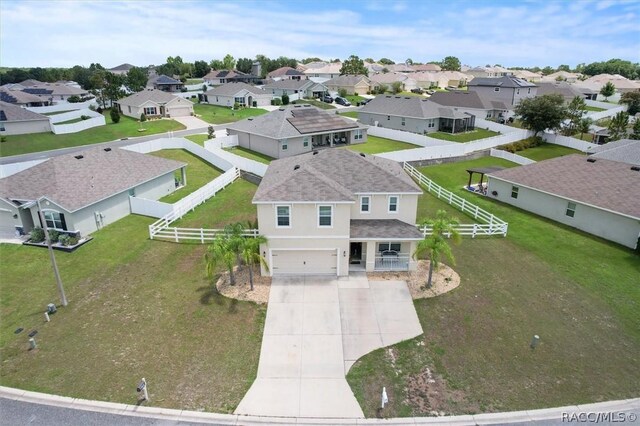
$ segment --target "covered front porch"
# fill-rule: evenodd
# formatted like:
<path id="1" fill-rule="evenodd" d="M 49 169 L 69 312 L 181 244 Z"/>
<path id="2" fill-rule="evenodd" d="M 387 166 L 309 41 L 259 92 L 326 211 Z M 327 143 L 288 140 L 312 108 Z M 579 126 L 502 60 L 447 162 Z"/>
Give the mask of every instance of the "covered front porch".
<path id="1" fill-rule="evenodd" d="M 418 262 L 412 258 L 417 242 L 423 239 L 422 234 L 415 225 L 408 224 L 395 219 L 383 219 L 379 220 L 351 220 L 351 231 L 349 255 L 349 272 L 362 271 L 370 272 L 381 271 L 408 271 L 415 270 Z"/>

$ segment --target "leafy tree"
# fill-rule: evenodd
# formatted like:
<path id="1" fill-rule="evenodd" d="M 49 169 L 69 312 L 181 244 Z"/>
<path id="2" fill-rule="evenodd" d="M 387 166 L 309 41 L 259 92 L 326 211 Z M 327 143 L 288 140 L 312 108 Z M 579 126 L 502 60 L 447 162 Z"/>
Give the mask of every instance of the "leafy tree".
<path id="1" fill-rule="evenodd" d="M 239 268 L 241 265 L 241 251 L 244 238 L 243 236 L 244 230 L 244 226 L 241 222 L 236 222 L 236 223 L 224 226 L 224 236 L 227 241 L 229 248 L 232 250 L 236 257 L 237 265 Z"/>
<path id="2" fill-rule="evenodd" d="M 385 67 L 380 71 L 384 74 L 388 73 L 390 72 L 388 68 Z"/>
<path id="3" fill-rule="evenodd" d="M 551 74 L 556 71 L 552 68 L 553 67 L 547 66 L 543 68 L 542 68 L 541 72 L 543 75 L 547 75 Z"/>
<path id="4" fill-rule="evenodd" d="M 413 259 L 426 255 L 430 258 L 430 264 L 426 288 L 431 288 L 433 271 L 438 269 L 441 257 L 445 257 L 453 265 L 455 265 L 455 260 L 451 248 L 446 239 L 449 237 L 457 244 L 461 241 L 461 237 L 456 227 L 459 223 L 457 219 L 448 216 L 445 210 L 438 210 L 435 219 L 423 222 L 421 226 L 427 226 L 432 228 L 431 235 L 425 236 L 425 238 L 418 243 L 415 251 L 412 255 Z"/>
<path id="5" fill-rule="evenodd" d="M 460 71 L 461 67 L 461 65 L 460 60 L 456 57 L 452 56 L 448 56 L 443 59 L 441 66 L 442 69 L 448 71 Z"/>
<path id="6" fill-rule="evenodd" d="M 140 120 L 141 124 L 142 122 L 146 122 L 147 120 L 147 118 L 145 114 L 143 113 L 141 113 L 140 118 L 139 122 Z"/>
<path id="7" fill-rule="evenodd" d="M 287 94 L 283 94 L 281 98 L 282 102 L 282 105 L 288 105 L 290 100 L 289 96 Z"/>
<path id="8" fill-rule="evenodd" d="M 629 118 L 629 114 L 623 111 L 616 114 L 611 120 L 609 124 L 608 129 L 610 135 L 608 140 L 612 141 L 621 139 L 626 138 L 628 132 Z"/>
<path id="9" fill-rule="evenodd" d="M 207 129 L 208 135 L 208 139 L 214 139 L 215 137 L 215 131 L 214 127 L 210 125 Z"/>
<path id="10" fill-rule="evenodd" d="M 582 118 L 578 121 L 576 129 L 580 134 L 581 140 L 584 136 L 584 134 L 589 132 L 592 124 L 593 124 L 593 120 L 592 119 L 588 117 L 583 117 L 585 118 Z"/>
<path id="11" fill-rule="evenodd" d="M 401 92 L 402 90 L 402 83 L 398 81 L 396 81 L 391 83 L 391 90 L 393 94 L 397 94 Z"/>
<path id="12" fill-rule="evenodd" d="M 611 59 L 605 62 L 596 62 L 585 65 L 583 63 L 582 73 L 589 76 L 606 73 L 611 74 L 619 74 L 629 79 L 635 79 L 640 78 L 640 64 L 620 59 Z"/>
<path id="13" fill-rule="evenodd" d="M 570 136 L 576 133 L 579 123 L 586 111 L 587 106 L 584 98 L 580 96 L 575 96 L 569 104 L 567 108 L 567 123 L 564 130 L 565 135 Z"/>
<path id="14" fill-rule="evenodd" d="M 627 109 L 627 113 L 631 116 L 635 116 L 640 110 L 640 91 L 636 91 L 634 92 L 627 92 L 622 95 L 619 102 L 621 104 L 626 104 L 628 108 Z"/>
<path id="15" fill-rule="evenodd" d="M 338 91 L 338 95 L 341 97 L 346 97 L 347 95 L 347 90 L 344 88 L 340 88 Z"/>
<path id="16" fill-rule="evenodd" d="M 351 55 L 348 59 L 343 62 L 340 71 L 340 75 L 363 75 L 368 76 L 368 71 L 363 62 L 359 57 L 355 55 Z"/>
<path id="17" fill-rule="evenodd" d="M 125 84 L 128 89 L 134 92 L 138 92 L 142 90 L 146 87 L 148 79 L 147 71 L 142 68 L 138 67 L 132 67 L 127 73 L 125 80 Z"/>
<path id="18" fill-rule="evenodd" d="M 200 60 L 198 60 L 194 62 L 194 70 L 193 74 L 195 78 L 200 78 L 204 76 L 209 72 L 210 68 L 206 61 Z"/>
<path id="19" fill-rule="evenodd" d="M 564 65 L 559 65 L 556 70 L 557 71 L 562 71 L 569 72 L 571 71 L 569 65 L 566 65 L 562 64 Z"/>
<path id="20" fill-rule="evenodd" d="M 383 65 L 391 65 L 395 64 L 395 62 L 387 58 L 382 58 L 377 62 Z"/>
<path id="21" fill-rule="evenodd" d="M 214 59 L 210 61 L 210 64 L 209 64 L 212 70 L 222 70 L 224 69 L 224 65 L 222 61 L 217 59 Z"/>
<path id="22" fill-rule="evenodd" d="M 535 132 L 535 136 L 546 129 L 558 129 L 566 116 L 566 110 L 563 97 L 558 94 L 548 94 L 537 97 L 523 99 L 515 108 L 515 113 L 520 119 L 524 127 Z"/>
<path id="23" fill-rule="evenodd" d="M 600 91 L 600 94 L 604 96 L 606 102 L 608 99 L 608 97 L 613 96 L 615 92 L 615 85 L 610 81 L 603 85 L 603 86 Z"/>
<path id="24" fill-rule="evenodd" d="M 369 57 L 370 58 L 365 58 L 364 61 L 366 63 L 372 64 L 375 63 L 374 59 Z"/>
<path id="25" fill-rule="evenodd" d="M 633 126 L 632 131 L 632 132 L 629 136 L 630 139 L 639 140 L 640 140 L 640 119 L 636 119 Z"/>
<path id="26" fill-rule="evenodd" d="M 565 81 L 565 78 L 559 75 L 555 78 L 555 81 L 560 82 Z"/>
<path id="27" fill-rule="evenodd" d="M 113 123 L 118 123 L 120 120 L 120 114 L 117 108 L 112 108 L 110 111 L 110 117 Z"/>
<path id="28" fill-rule="evenodd" d="M 224 70 L 225 69 L 230 70 L 234 69 L 235 65 L 235 59 L 230 54 L 226 54 L 222 61 Z"/>
<path id="29" fill-rule="evenodd" d="M 253 60 L 249 58 L 239 58 L 236 64 L 236 69 L 241 72 L 248 74 L 250 74 L 252 70 L 252 67 L 254 60 Z"/>
<path id="30" fill-rule="evenodd" d="M 102 90 L 104 97 L 112 103 L 123 97 L 125 94 L 121 87 L 124 85 L 125 80 L 124 76 L 113 74 L 109 72 L 104 72 L 104 87 Z"/>
<path id="31" fill-rule="evenodd" d="M 405 64 L 409 66 L 414 64 L 413 60 L 410 58 L 409 58 L 405 60 Z"/>
<path id="32" fill-rule="evenodd" d="M 266 243 L 267 241 L 266 237 L 262 236 L 258 236 L 256 237 L 244 237 L 241 249 L 241 257 L 248 268 L 249 274 L 250 289 L 252 292 L 254 288 L 253 283 L 253 265 L 262 265 L 268 270 L 266 259 L 260 254 L 260 245 Z"/>
<path id="33" fill-rule="evenodd" d="M 308 57 L 310 58 L 306 58 L 301 61 L 303 64 L 307 64 L 313 62 L 318 62 L 323 61 L 319 58 L 315 57 Z"/>
<path id="34" fill-rule="evenodd" d="M 206 270 L 208 276 L 212 277 L 215 271 L 221 266 L 226 267 L 229 272 L 231 285 L 236 285 L 235 277 L 233 269 L 236 262 L 236 252 L 229 242 L 229 238 L 225 235 L 219 235 L 207 249 L 205 254 Z"/>

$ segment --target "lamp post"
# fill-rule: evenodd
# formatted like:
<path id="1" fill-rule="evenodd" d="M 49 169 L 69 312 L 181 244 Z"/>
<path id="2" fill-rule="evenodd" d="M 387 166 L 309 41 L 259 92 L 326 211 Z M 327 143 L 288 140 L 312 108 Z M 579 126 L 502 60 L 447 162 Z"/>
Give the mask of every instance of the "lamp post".
<path id="1" fill-rule="evenodd" d="M 62 306 L 66 307 L 68 303 L 60 276 L 52 246 L 49 234 L 47 223 L 41 208 L 40 202 L 43 197 L 42 197 L 37 200 L 38 214 L 42 223 L 44 231 L 46 241 L 56 280 L 58 289 L 60 296 Z"/>

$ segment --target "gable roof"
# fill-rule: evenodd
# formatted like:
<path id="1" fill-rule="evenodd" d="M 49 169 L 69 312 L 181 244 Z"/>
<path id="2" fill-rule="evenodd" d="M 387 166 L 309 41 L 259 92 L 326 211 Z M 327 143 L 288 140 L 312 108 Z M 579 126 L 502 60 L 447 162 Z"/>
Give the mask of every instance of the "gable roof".
<path id="1" fill-rule="evenodd" d="M 272 139 L 283 139 L 311 134 L 325 133 L 334 130 L 346 130 L 366 127 L 352 120 L 347 119 L 335 114 L 331 114 L 310 105 L 294 105 L 286 108 L 281 108 L 259 116 L 249 118 L 227 125 L 227 129 L 265 136 Z"/>
<path id="2" fill-rule="evenodd" d="M 108 69 L 108 71 L 128 71 L 133 68 L 135 66 L 128 63 L 124 63 L 122 64 L 112 68 Z"/>
<path id="3" fill-rule="evenodd" d="M 339 74 L 342 67 L 342 62 L 337 62 L 335 63 L 312 63 L 306 64 L 307 69 L 303 71 L 306 74 Z"/>
<path id="4" fill-rule="evenodd" d="M 411 67 L 414 71 L 419 72 L 421 71 L 426 72 L 430 72 L 441 71 L 441 67 L 439 65 L 435 64 L 423 64 L 419 65 L 411 65 Z"/>
<path id="5" fill-rule="evenodd" d="M 133 106 L 137 107 L 149 101 L 162 105 L 170 102 L 179 97 L 170 93 L 155 89 L 145 90 L 133 94 L 117 101 L 118 104 L 128 106 Z M 187 98 L 186 101 L 192 103 Z"/>
<path id="6" fill-rule="evenodd" d="M 553 194 L 574 201 L 617 212 L 640 219 L 640 172 L 632 170 L 630 165 L 620 162 L 603 159 L 596 159 L 594 163 L 587 160 L 595 160 L 579 154 L 573 154 L 531 164 L 503 170 L 489 175 L 519 185 Z"/>
<path id="7" fill-rule="evenodd" d="M 249 78 L 254 76 L 241 72 L 237 70 L 212 70 L 202 78 L 205 79 L 211 79 L 224 78 L 229 79 L 239 77 L 244 77 Z"/>
<path id="8" fill-rule="evenodd" d="M 306 90 L 308 87 L 316 85 L 323 85 L 319 83 L 316 83 L 310 80 L 302 80 L 282 79 L 284 80 L 273 81 L 265 85 L 264 89 L 268 90 L 273 89 L 277 89 L 302 90 Z"/>
<path id="9" fill-rule="evenodd" d="M 182 84 L 182 82 L 171 77 L 165 75 L 161 75 L 154 79 L 153 83 L 156 84 L 161 84 L 161 85 L 165 84 L 170 85 L 174 85 L 178 84 L 178 85 Z"/>
<path id="10" fill-rule="evenodd" d="M 328 85 L 343 86 L 354 86 L 363 81 L 370 86 L 371 82 L 366 76 L 362 75 L 340 75 L 324 82 L 325 85 L 330 86 Z"/>
<path id="11" fill-rule="evenodd" d="M 468 83 L 469 86 L 486 86 L 493 87 L 516 88 L 520 88 L 537 87 L 536 84 L 531 83 L 527 81 L 516 77 L 510 76 L 505 76 L 497 78 L 475 78 Z"/>
<path id="12" fill-rule="evenodd" d="M 8 102 L 0 101 L 0 121 L 4 122 L 23 121 L 37 121 L 44 120 L 49 121 L 49 117 L 33 112 Z"/>
<path id="13" fill-rule="evenodd" d="M 440 105 L 450 107 L 457 107 L 477 109 L 488 110 L 493 110 L 497 109 L 504 110 L 509 110 L 513 108 L 511 105 L 499 100 L 489 98 L 481 95 L 477 92 L 473 91 L 453 91 L 449 92 L 437 92 L 430 96 L 429 100 Z"/>
<path id="14" fill-rule="evenodd" d="M 75 211 L 163 175 L 170 173 L 186 165 L 185 163 L 117 148 L 106 151 L 102 148 L 92 148 L 76 153 L 53 157 L 37 165 L 0 180 L 0 197 L 11 200 L 33 201 L 43 196 L 70 212 Z M 81 160 L 75 157 L 82 155 Z"/>
<path id="15" fill-rule="evenodd" d="M 302 76 L 306 75 L 302 72 L 293 68 L 285 66 L 277 69 L 267 74 L 267 77 L 274 78 L 272 77 L 289 76 Z"/>
<path id="16" fill-rule="evenodd" d="M 407 117 L 423 119 L 442 118 L 452 118 L 459 119 L 468 118 L 469 115 L 455 110 L 449 107 L 442 106 L 425 98 L 414 96 L 403 96 L 381 95 L 374 98 L 358 111 L 362 113 L 369 113 Z"/>
<path id="17" fill-rule="evenodd" d="M 599 145 L 591 151 L 595 153 L 590 157 L 604 159 L 621 162 L 633 165 L 640 166 L 640 140 L 622 139 L 602 145 Z"/>
<path id="18" fill-rule="evenodd" d="M 383 84 L 389 84 L 395 82 L 404 82 L 409 78 L 407 75 L 396 72 L 391 72 L 387 73 L 380 73 L 372 75 L 368 78 L 373 82 Z"/>
<path id="19" fill-rule="evenodd" d="M 369 155 L 361 155 L 353 151 L 342 149 L 328 149 L 273 161 L 269 166 L 253 199 L 253 203 L 270 202 L 354 202 L 357 198 L 356 194 L 389 193 L 404 193 L 421 194 L 422 190 L 418 186 L 403 170 L 401 165 L 394 161 Z"/>
<path id="20" fill-rule="evenodd" d="M 211 89 L 203 94 L 216 96 L 232 96 L 244 90 L 257 95 L 269 95 L 269 93 L 255 86 L 242 82 L 230 82 Z"/>
<path id="21" fill-rule="evenodd" d="M 539 96 L 547 94 L 559 94 L 565 98 L 566 100 L 570 100 L 577 96 L 583 98 L 583 94 L 575 87 L 563 81 L 560 82 L 555 81 L 551 82 L 540 82 L 536 83 L 538 87 L 537 91 L 537 95 Z"/>
<path id="22" fill-rule="evenodd" d="M 42 103 L 43 99 L 33 94 L 20 90 L 9 90 L 4 88 L 0 88 L 0 101 L 2 101 L 14 104 Z"/>
<path id="23" fill-rule="evenodd" d="M 34 79 L 28 79 L 18 83 L 21 85 L 25 87 L 29 87 L 37 85 L 41 85 L 45 83 Z"/>

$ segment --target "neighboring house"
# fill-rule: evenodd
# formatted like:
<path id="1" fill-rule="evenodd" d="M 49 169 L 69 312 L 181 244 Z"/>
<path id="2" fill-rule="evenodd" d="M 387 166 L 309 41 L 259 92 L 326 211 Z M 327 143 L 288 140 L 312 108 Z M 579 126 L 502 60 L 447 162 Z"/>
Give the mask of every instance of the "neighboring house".
<path id="1" fill-rule="evenodd" d="M 418 65 L 411 65 L 410 67 L 412 68 L 413 72 L 437 72 L 442 71 L 442 70 L 440 66 L 436 64 L 422 64 Z"/>
<path id="2" fill-rule="evenodd" d="M 484 96 L 505 102 L 514 106 L 518 104 L 522 99 L 535 97 L 537 93 L 537 85 L 518 78 L 509 76 L 497 78 L 475 78 L 468 83 L 468 91 L 475 91 Z"/>
<path id="3" fill-rule="evenodd" d="M 537 87 L 537 96 L 540 96 L 548 94 L 558 94 L 562 96 L 566 103 L 570 102 L 577 96 L 583 98 L 586 96 L 573 85 L 567 83 L 563 81 L 559 81 L 547 82 L 541 81 L 536 83 Z"/>
<path id="4" fill-rule="evenodd" d="M 640 234 L 640 168 L 626 163 L 574 154 L 491 173 L 488 178 L 488 196 L 495 199 L 586 232 L 631 248 L 636 248 Z"/>
<path id="5" fill-rule="evenodd" d="M 582 76 L 582 74 L 563 71 L 558 71 L 553 73 L 552 73 L 542 77 L 540 81 L 565 81 L 569 83 L 573 83 L 579 80 Z"/>
<path id="6" fill-rule="evenodd" d="M 410 73 L 415 72 L 414 68 L 411 66 L 404 63 L 399 63 L 397 64 L 391 64 L 386 66 L 387 69 L 391 72 L 395 72 Z"/>
<path id="7" fill-rule="evenodd" d="M 272 94 L 266 91 L 245 83 L 235 82 L 233 83 L 227 83 L 210 90 L 200 95 L 203 101 L 210 104 L 229 107 L 233 107 L 236 103 L 241 106 L 245 107 L 258 107 L 270 105 L 273 98 Z"/>
<path id="8" fill-rule="evenodd" d="M 274 81 L 287 80 L 306 80 L 307 76 L 303 72 L 290 67 L 281 67 L 267 74 L 267 78 Z"/>
<path id="9" fill-rule="evenodd" d="M 33 85 L 22 90 L 25 92 L 37 96 L 44 102 L 59 103 L 68 101 L 68 98 L 72 96 L 85 97 L 90 96 L 90 93 L 86 90 L 71 86 L 66 84 L 54 83 L 41 83 L 43 84 Z"/>
<path id="10" fill-rule="evenodd" d="M 273 96 L 280 97 L 285 94 L 291 96 L 291 95 L 300 94 L 300 98 L 318 98 L 329 91 L 325 85 L 321 83 L 316 83 L 310 80 L 294 80 L 287 79 L 283 80 L 277 81 L 268 84 L 263 87 L 265 91 L 270 92 Z"/>
<path id="11" fill-rule="evenodd" d="M 13 135 L 51 132 L 51 127 L 49 117 L 33 112 L 11 103 L 0 101 L 0 135 Z"/>
<path id="12" fill-rule="evenodd" d="M 341 146 L 365 142 L 367 138 L 367 127 L 333 113 L 329 113 L 312 106 L 296 104 L 288 107 L 283 107 L 260 116 L 245 119 L 228 125 L 227 130 L 228 135 L 237 135 L 240 146 L 266 155 L 275 158 L 282 158 L 309 152 L 317 148 Z"/>
<path id="13" fill-rule="evenodd" d="M 583 81 L 576 82 L 577 85 L 584 86 L 599 90 L 607 83 L 610 82 L 616 87 L 616 91 L 620 93 L 632 92 L 640 90 L 640 84 L 632 80 L 630 80 L 618 74 L 610 75 L 612 74 L 598 74 L 600 75 L 593 76 Z"/>
<path id="14" fill-rule="evenodd" d="M 323 83 L 333 78 L 340 76 L 340 70 L 342 67 L 342 62 L 336 62 L 334 63 L 312 63 L 306 64 L 306 69 L 303 71 L 307 77 L 313 81 Z"/>
<path id="15" fill-rule="evenodd" d="M 46 83 L 33 79 L 27 79 L 17 84 L 19 84 L 24 87 L 29 87 L 41 85 L 46 84 Z"/>
<path id="16" fill-rule="evenodd" d="M 114 67 L 106 70 L 113 74 L 120 75 L 125 75 L 129 72 L 128 71 L 135 67 L 136 66 L 126 63 Z"/>
<path id="17" fill-rule="evenodd" d="M 320 151 L 275 161 L 270 164 L 252 200 L 257 207 L 259 231 L 269 241 L 260 248 L 269 268 L 262 268 L 263 275 L 320 274 L 347 276 L 350 270 L 368 271 L 383 270 L 416 270 L 416 261 L 411 258 L 418 242 L 424 238 L 415 225 L 418 199 L 422 192 L 418 185 L 405 173 L 399 163 L 382 158 L 340 149 Z"/>
<path id="18" fill-rule="evenodd" d="M 377 73 L 382 73 L 385 68 L 386 68 L 385 65 L 377 63 L 369 63 L 365 62 L 365 67 L 368 71 L 368 75 L 370 76 Z M 387 70 L 388 72 L 388 67 Z"/>
<path id="19" fill-rule="evenodd" d="M 152 88 L 166 92 L 180 92 L 185 86 L 181 81 L 165 75 L 160 75 L 149 79 L 147 83 L 147 87 Z"/>
<path id="20" fill-rule="evenodd" d="M 50 104 L 50 100 L 45 100 L 35 95 L 25 92 L 20 89 L 10 90 L 6 88 L 0 88 L 0 101 L 9 103 L 23 107 L 46 106 Z"/>
<path id="21" fill-rule="evenodd" d="M 80 152 L 52 157 L 39 164 L 0 180 L 0 231 L 4 237 L 13 237 L 17 231 L 28 233 L 32 228 L 41 226 L 36 200 L 40 199 L 47 226 L 60 232 L 89 234 L 130 214 L 130 196 L 156 200 L 176 190 L 175 171 L 181 169 L 183 183 L 185 163 L 116 148 L 92 148 Z"/>
<path id="22" fill-rule="evenodd" d="M 479 67 L 471 68 L 465 71 L 465 73 L 474 77 L 475 78 L 496 78 L 513 75 L 513 71 L 500 66 L 488 66 L 486 67 Z"/>
<path id="23" fill-rule="evenodd" d="M 380 86 L 386 86 L 389 90 L 393 83 L 397 82 L 401 83 L 403 91 L 409 91 L 418 87 L 417 83 L 415 79 L 413 79 L 412 74 L 408 75 L 396 72 L 391 72 L 387 73 L 381 73 L 370 75 L 369 78 L 373 87 Z"/>
<path id="24" fill-rule="evenodd" d="M 459 111 L 452 108 L 442 106 L 422 97 L 406 96 L 380 95 L 369 102 L 358 111 L 359 122 L 366 124 L 410 132 L 424 134 L 438 131 L 456 133 L 473 130 L 475 125 L 475 115 Z"/>
<path id="25" fill-rule="evenodd" d="M 621 162 L 629 164 L 633 166 L 640 166 L 640 140 L 625 139 L 621 139 L 616 141 L 607 143 L 593 148 L 591 158 L 602 159 Z"/>
<path id="26" fill-rule="evenodd" d="M 451 86 L 455 87 L 464 86 L 472 77 L 469 76 L 461 72 L 455 71 L 440 71 L 428 72 L 422 71 L 409 74 L 410 78 L 414 79 L 417 83 L 418 87 L 424 88 L 426 89 L 438 87 L 443 88 Z"/>
<path id="27" fill-rule="evenodd" d="M 224 84 L 232 82 L 241 82 L 249 84 L 255 84 L 261 81 L 260 76 L 246 74 L 236 70 L 213 70 L 203 77 L 204 82 L 209 85 L 213 85 L 215 86 Z"/>
<path id="28" fill-rule="evenodd" d="M 324 84 L 330 91 L 337 92 L 341 89 L 346 90 L 347 94 L 351 95 L 358 94 L 365 94 L 371 91 L 372 87 L 372 84 L 368 77 L 361 75 L 340 75 L 324 82 Z"/>
<path id="29" fill-rule="evenodd" d="M 142 91 L 121 99 L 114 103 L 121 113 L 130 117 L 138 119 L 143 113 L 148 117 L 180 117 L 193 115 L 193 104 L 191 101 L 169 93 L 154 89 L 147 89 Z"/>
<path id="30" fill-rule="evenodd" d="M 513 106 L 502 101 L 489 98 L 472 91 L 453 91 L 449 92 L 435 92 L 428 100 L 442 106 L 453 108 L 459 112 L 468 113 L 478 117 L 489 119 L 507 118 L 513 114 Z"/>
<path id="31" fill-rule="evenodd" d="M 512 70 L 513 76 L 530 82 L 535 82 L 533 83 L 540 81 L 542 77 L 542 73 L 535 73 L 528 70 Z"/>

